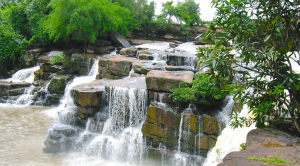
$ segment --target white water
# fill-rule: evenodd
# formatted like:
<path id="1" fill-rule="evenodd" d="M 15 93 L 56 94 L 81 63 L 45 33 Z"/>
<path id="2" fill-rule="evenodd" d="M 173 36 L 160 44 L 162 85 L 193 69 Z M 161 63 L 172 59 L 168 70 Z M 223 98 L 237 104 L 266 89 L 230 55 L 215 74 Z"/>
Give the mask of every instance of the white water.
<path id="1" fill-rule="evenodd" d="M 59 111 L 60 116 L 59 116 L 61 121 L 66 124 L 68 124 L 70 125 L 75 123 L 76 119 L 76 107 L 73 102 L 73 100 L 71 96 L 71 89 L 75 86 L 86 83 L 88 83 L 96 79 L 96 75 L 98 74 L 98 61 L 100 60 L 96 60 L 93 65 L 88 75 L 89 76 L 83 76 L 74 78 L 71 82 L 68 83 L 65 89 L 64 95 L 60 101 L 60 105 L 55 110 Z"/>
<path id="2" fill-rule="evenodd" d="M 218 137 L 215 147 L 211 150 L 209 152 L 206 160 L 203 166 L 214 166 L 222 162 L 223 158 L 229 153 L 235 151 L 240 151 L 241 147 L 239 146 L 243 143 L 246 143 L 246 137 L 249 131 L 256 128 L 254 123 L 250 126 L 249 127 L 245 126 L 242 128 L 237 128 L 233 129 L 230 125 L 230 122 Z M 248 108 L 245 104 L 242 110 L 239 114 L 238 116 L 241 117 L 249 117 L 252 115 L 248 114 L 249 109 Z"/>
<path id="3" fill-rule="evenodd" d="M 110 98 L 108 111 L 109 115 L 103 126 L 98 126 L 89 119 L 86 130 L 79 139 L 79 141 L 85 141 L 87 137 L 92 134 L 96 136 L 89 142 L 84 142 L 85 144 L 81 153 L 74 153 L 74 158 L 72 157 L 65 161 L 70 165 L 85 165 L 88 163 L 92 165 L 121 165 L 139 165 L 142 163 L 146 152 L 146 143 L 141 129 L 146 117 L 148 92 L 144 89 L 134 89 L 110 87 Z M 104 129 L 98 129 L 102 127 Z"/>

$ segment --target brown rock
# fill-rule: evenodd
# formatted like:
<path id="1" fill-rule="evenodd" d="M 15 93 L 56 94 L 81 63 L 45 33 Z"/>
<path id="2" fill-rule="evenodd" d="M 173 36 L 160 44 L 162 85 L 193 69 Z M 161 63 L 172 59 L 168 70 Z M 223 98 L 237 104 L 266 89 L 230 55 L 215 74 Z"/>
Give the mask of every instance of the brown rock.
<path id="1" fill-rule="evenodd" d="M 124 77 L 129 75 L 129 73 L 132 67 L 132 63 L 136 61 L 138 61 L 138 59 L 129 57 L 126 57 L 122 55 L 106 55 L 101 59 L 99 61 L 99 67 L 98 72 L 99 70 L 99 75 L 96 77 L 99 79 L 104 78 L 115 79 Z"/>
<path id="2" fill-rule="evenodd" d="M 136 57 L 137 53 L 137 48 L 122 48 L 120 51 L 120 55 L 123 55 L 127 57 Z"/>
<path id="3" fill-rule="evenodd" d="M 145 54 L 139 54 L 138 57 L 138 59 L 143 60 L 152 60 L 155 58 L 151 55 Z"/>
<path id="4" fill-rule="evenodd" d="M 79 85 L 72 88 L 71 93 L 72 97 L 74 100 L 75 104 L 81 107 L 88 108 L 92 108 L 101 106 L 102 94 L 105 93 L 105 86 L 107 82 L 102 80 L 96 80 L 89 83 Z M 89 113 L 94 111 L 90 111 L 86 110 L 84 111 L 80 111 L 83 113 Z"/>
<path id="5" fill-rule="evenodd" d="M 146 79 L 147 89 L 156 91 L 160 91 L 171 92 L 171 89 L 176 88 L 177 88 L 180 82 L 182 82 L 191 83 L 193 79 L 194 73 L 190 71 L 166 71 L 152 70 L 147 74 Z"/>

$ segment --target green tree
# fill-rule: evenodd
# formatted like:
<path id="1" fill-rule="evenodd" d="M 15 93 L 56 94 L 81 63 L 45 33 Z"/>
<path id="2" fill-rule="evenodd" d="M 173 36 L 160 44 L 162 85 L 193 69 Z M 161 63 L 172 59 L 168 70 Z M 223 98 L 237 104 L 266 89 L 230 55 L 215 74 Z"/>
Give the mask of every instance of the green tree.
<path id="1" fill-rule="evenodd" d="M 278 0 L 253 0 L 249 1 L 243 0 L 215 0 L 211 3 L 217 8 L 217 17 L 211 25 L 209 30 L 205 35 L 205 39 L 215 45 L 215 48 L 205 49 L 200 49 L 199 58 L 202 65 L 210 67 L 212 77 L 222 81 L 224 77 L 230 77 L 235 80 L 235 85 L 227 85 L 234 90 L 235 98 L 243 104 L 248 105 L 258 127 L 270 126 L 281 123 L 286 116 L 290 116 L 298 131 L 300 132 L 299 124 L 300 108 L 300 75 L 295 70 L 300 67 L 299 51 L 300 25 L 299 21 L 300 9 L 300 1 Z M 233 117 L 237 120 L 232 125 L 236 127 L 248 121 L 244 118 Z"/>
<path id="2" fill-rule="evenodd" d="M 166 18 L 169 20 L 171 20 L 173 16 L 174 17 L 180 22 L 184 21 L 185 23 L 186 24 L 192 27 L 193 25 L 198 23 L 201 21 L 200 18 L 200 11 L 199 4 L 198 4 L 193 0 L 188 0 L 184 2 L 185 3 L 180 2 L 176 5 L 178 6 L 173 6 L 173 1 L 169 1 L 165 3 L 162 4 L 163 7 L 162 14 L 160 17 Z"/>
<path id="3" fill-rule="evenodd" d="M 46 32 L 49 33 L 50 37 L 56 40 L 62 39 L 67 40 L 74 39 L 72 40 L 82 41 L 86 44 L 93 42 L 97 39 L 98 35 L 105 36 L 107 35 L 109 31 L 114 30 L 124 33 L 132 29 L 132 19 L 131 12 L 127 9 L 122 7 L 117 3 L 113 3 L 108 0 L 79 0 L 81 1 L 73 0 L 51 0 L 49 5 L 53 10 L 49 15 L 47 20 L 43 24 Z"/>
<path id="4" fill-rule="evenodd" d="M 7 2 L 9 1 L 4 1 L 1 7 L 1 14 L 2 20 L 1 24 L 6 24 L 12 28 L 15 32 L 23 36 L 27 40 L 29 41 L 29 44 L 35 44 L 38 46 L 42 45 L 49 44 L 50 41 L 48 35 L 44 33 L 41 24 L 45 19 L 45 18 L 49 13 L 51 9 L 47 8 L 47 6 L 50 0 L 26 0 L 24 1 L 15 1 Z"/>

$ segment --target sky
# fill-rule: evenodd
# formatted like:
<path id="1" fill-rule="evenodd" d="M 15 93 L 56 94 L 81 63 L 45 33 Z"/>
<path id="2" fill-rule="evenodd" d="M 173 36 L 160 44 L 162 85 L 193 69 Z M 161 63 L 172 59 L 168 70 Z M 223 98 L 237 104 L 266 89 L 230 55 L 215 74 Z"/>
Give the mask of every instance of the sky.
<path id="1" fill-rule="evenodd" d="M 205 21 L 212 21 L 214 17 L 216 10 L 211 8 L 211 0 L 194 0 L 195 2 L 200 4 L 200 14 L 201 12 L 200 18 Z M 166 2 L 169 0 L 154 0 L 154 1 L 156 4 L 156 9 L 155 13 L 156 15 L 161 14 L 162 5 L 161 4 Z M 178 0 L 177 0 L 173 0 L 174 3 L 172 4 L 177 5 Z M 185 1 L 183 0 L 179 0 L 180 1 Z"/>

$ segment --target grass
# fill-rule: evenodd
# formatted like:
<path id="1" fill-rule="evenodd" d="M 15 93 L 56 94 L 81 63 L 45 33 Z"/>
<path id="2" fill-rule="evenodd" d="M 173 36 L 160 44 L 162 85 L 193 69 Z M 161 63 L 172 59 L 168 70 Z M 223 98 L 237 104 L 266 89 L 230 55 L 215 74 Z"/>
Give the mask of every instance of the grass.
<path id="1" fill-rule="evenodd" d="M 277 157 L 271 158 L 267 158 L 263 157 L 259 158 L 249 157 L 250 158 L 246 158 L 244 159 L 251 160 L 262 161 L 266 162 L 270 162 L 278 164 L 289 164 L 294 165 L 294 163 L 286 161 L 282 159 Z"/>

